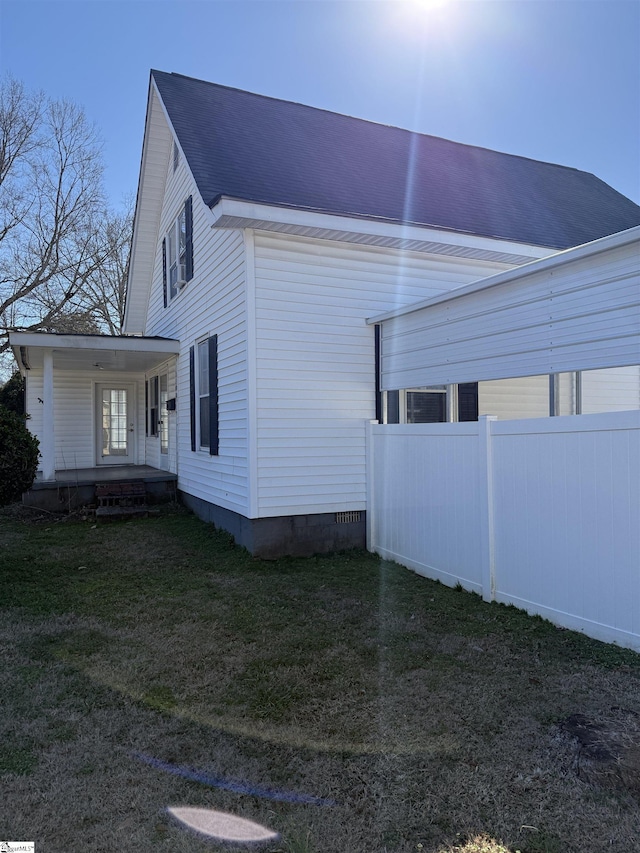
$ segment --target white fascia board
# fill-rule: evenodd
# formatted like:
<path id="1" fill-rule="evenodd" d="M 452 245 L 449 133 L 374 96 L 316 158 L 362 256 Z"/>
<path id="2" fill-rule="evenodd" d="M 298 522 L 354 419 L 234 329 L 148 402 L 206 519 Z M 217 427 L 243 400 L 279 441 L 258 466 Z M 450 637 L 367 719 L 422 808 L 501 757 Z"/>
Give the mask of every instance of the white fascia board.
<path id="1" fill-rule="evenodd" d="M 136 281 L 136 289 L 145 288 L 139 300 L 126 299 L 125 314 L 123 327 L 127 332 L 134 333 L 142 332 L 146 325 L 152 281 L 155 255 L 159 239 L 159 227 L 166 183 L 166 168 L 169 162 L 160 162 L 156 153 L 154 161 L 150 148 L 150 137 L 153 129 L 154 107 L 156 103 L 165 122 L 167 131 L 172 143 L 177 145 L 193 187 L 198 189 L 187 159 L 184 154 L 155 81 L 151 76 L 143 142 L 142 158 L 134 225 L 132 249 L 127 292 L 128 297 Z M 149 260 L 143 265 L 143 269 L 135 269 L 136 252 L 138 245 L 139 221 L 141 208 L 148 204 L 153 222 L 153 244 L 147 247 Z M 144 196 L 145 175 L 147 181 L 153 180 L 147 176 L 155 167 L 162 175 L 162 190 L 157 197 L 147 203 Z"/>
<path id="2" fill-rule="evenodd" d="M 470 249 L 500 253 L 521 257 L 520 264 L 525 258 L 531 260 L 548 256 L 554 249 L 489 237 L 426 226 L 396 223 L 380 219 L 340 215 L 265 204 L 241 200 L 223 196 L 211 208 L 213 216 L 212 228 L 253 228 L 257 230 L 280 230 L 287 229 L 287 233 L 299 233 L 308 236 L 327 237 L 327 232 L 334 232 L 334 239 L 340 239 L 340 233 L 347 235 L 359 234 L 373 238 L 396 241 L 399 247 L 409 242 L 443 244 L 462 251 Z"/>
<path id="3" fill-rule="evenodd" d="M 61 350 L 68 349 L 103 351 L 154 353 L 171 355 L 180 353 L 180 342 L 174 339 L 162 338 L 150 338 L 130 336 L 117 337 L 82 335 L 70 335 L 33 332 L 10 332 L 9 337 L 10 344 L 13 348 L 26 347 Z"/>
<path id="4" fill-rule="evenodd" d="M 640 269 L 640 225 L 630 229 L 610 235 L 580 246 L 560 251 L 511 270 L 504 271 L 453 290 L 394 311 L 384 313 L 367 319 L 366 324 L 371 325 L 379 324 L 387 320 L 406 315 L 425 308 L 457 299 L 476 292 L 487 290 L 493 287 L 517 281 L 534 274 L 556 269 L 564 265 L 591 257 L 636 242 L 638 247 L 639 271 Z"/>
<path id="5" fill-rule="evenodd" d="M 129 266 L 125 297 L 125 311 L 123 321 L 123 328 L 128 329 L 133 324 L 130 318 L 132 311 L 131 305 L 133 301 L 130 296 L 134 280 L 134 267 L 137 254 L 139 223 L 141 213 L 143 178 L 148 157 L 148 134 L 152 109 L 152 90 L 153 82 L 150 77 L 148 95 L 140 165 L 135 206 L 131 249 L 130 254 L 131 261 Z M 141 329 L 140 321 L 138 325 Z"/>

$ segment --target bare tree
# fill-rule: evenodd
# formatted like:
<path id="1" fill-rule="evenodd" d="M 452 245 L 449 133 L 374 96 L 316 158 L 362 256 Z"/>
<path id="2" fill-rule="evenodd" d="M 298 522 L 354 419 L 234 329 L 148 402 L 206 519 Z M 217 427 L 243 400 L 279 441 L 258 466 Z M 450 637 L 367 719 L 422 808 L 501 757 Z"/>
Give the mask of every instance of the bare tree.
<path id="1" fill-rule="evenodd" d="M 124 321 L 125 298 L 128 275 L 132 233 L 133 229 L 133 203 L 129 200 L 123 213 L 107 213 L 99 240 L 96 246 L 96 257 L 101 260 L 92 274 L 88 277 L 80 294 L 80 305 L 89 314 L 100 329 L 114 335 L 121 334 Z"/>
<path id="2" fill-rule="evenodd" d="M 107 261 L 112 250 L 107 226 L 102 188 L 102 156 L 98 136 L 80 108 L 66 101 L 50 101 L 40 94 L 28 94 L 21 83 L 9 78 L 0 84 L 0 354 L 8 348 L 8 331 L 57 329 L 78 311 L 86 314 L 87 306 L 81 300 L 82 291 Z"/>

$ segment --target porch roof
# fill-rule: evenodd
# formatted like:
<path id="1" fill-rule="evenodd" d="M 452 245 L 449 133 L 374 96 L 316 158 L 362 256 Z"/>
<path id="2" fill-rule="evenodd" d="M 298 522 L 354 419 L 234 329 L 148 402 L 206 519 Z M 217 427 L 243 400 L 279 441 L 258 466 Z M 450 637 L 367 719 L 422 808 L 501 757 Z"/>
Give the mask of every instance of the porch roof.
<path id="1" fill-rule="evenodd" d="M 22 371 L 34 368 L 43 368 L 45 351 L 52 351 L 54 369 L 87 371 L 104 370 L 131 372 L 146 372 L 180 352 L 180 342 L 174 339 L 158 337 L 118 336 L 30 332 L 10 332 L 9 339 L 16 360 Z"/>

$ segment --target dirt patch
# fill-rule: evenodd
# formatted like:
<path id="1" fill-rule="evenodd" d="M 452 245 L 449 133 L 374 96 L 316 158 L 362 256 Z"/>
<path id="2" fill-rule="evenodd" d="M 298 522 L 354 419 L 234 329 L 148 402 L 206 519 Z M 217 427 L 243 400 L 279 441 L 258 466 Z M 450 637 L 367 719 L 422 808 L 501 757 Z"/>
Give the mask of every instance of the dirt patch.
<path id="1" fill-rule="evenodd" d="M 560 728 L 577 741 L 578 746 L 575 762 L 575 769 L 579 778 L 587 783 L 629 792 L 640 797 L 640 714 L 614 706 L 607 715 L 588 717 L 582 714 L 573 714 L 560 724 Z"/>

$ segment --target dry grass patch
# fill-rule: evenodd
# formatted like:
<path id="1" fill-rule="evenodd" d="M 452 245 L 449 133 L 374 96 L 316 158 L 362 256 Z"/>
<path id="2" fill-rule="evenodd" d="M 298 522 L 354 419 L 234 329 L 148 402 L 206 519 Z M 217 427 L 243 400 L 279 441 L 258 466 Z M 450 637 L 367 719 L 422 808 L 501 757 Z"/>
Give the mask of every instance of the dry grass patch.
<path id="1" fill-rule="evenodd" d="M 270 853 L 577 853 L 633 850 L 640 830 L 638 802 L 632 791 L 584 781 L 578 777 L 578 742 L 558 724 L 577 713 L 599 722 L 621 706 L 629 719 L 640 712 L 639 656 L 553 627 L 543 621 L 423 579 L 365 553 L 263 562 L 251 558 L 226 537 L 178 510 L 161 518 L 96 527 L 89 523 L 24 520 L 17 512 L 0 516 L 0 633 L 2 709 L 0 837 L 33 839 L 43 851 L 222 851 L 230 848 L 184 830 L 167 816 L 167 806 L 203 806 L 247 818 L 279 833 L 280 840 L 260 848 Z"/>

